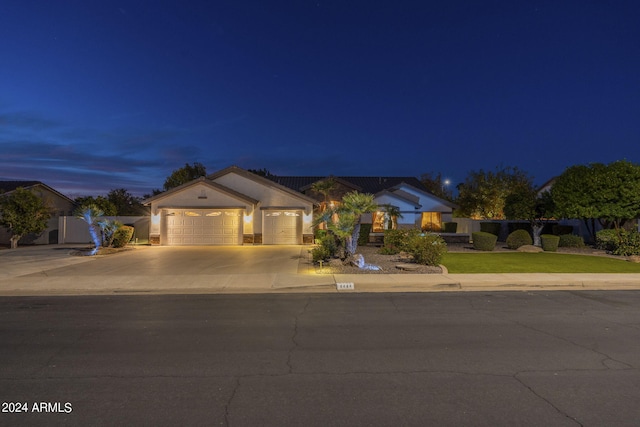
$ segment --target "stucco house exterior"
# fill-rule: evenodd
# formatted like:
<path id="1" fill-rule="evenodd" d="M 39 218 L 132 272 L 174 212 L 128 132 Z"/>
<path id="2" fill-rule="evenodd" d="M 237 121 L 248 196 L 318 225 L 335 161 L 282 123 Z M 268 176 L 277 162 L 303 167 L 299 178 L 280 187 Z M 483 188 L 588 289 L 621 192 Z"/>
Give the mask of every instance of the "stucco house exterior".
<path id="1" fill-rule="evenodd" d="M 312 225 L 314 213 L 325 200 L 326 196 L 313 190 L 313 183 L 331 178 L 336 184 L 329 197 L 328 203 L 338 203 L 346 192 L 356 191 L 374 194 L 376 203 L 393 205 L 400 210 L 402 217 L 395 220 L 394 226 L 440 230 L 442 222 L 451 220 L 453 210 L 456 206 L 429 193 L 415 177 L 338 177 L 260 176 L 236 166 L 232 166 L 152 197 L 142 202 L 151 209 L 151 222 L 149 236 L 151 244 L 175 246 L 186 245 L 313 244 L 314 230 Z M 372 233 L 382 233 L 390 224 L 382 211 L 363 217 L 363 222 L 372 224 Z"/>
<path id="2" fill-rule="evenodd" d="M 439 198 L 428 191 L 417 178 L 404 176 L 385 177 L 375 176 L 342 176 L 338 177 L 330 176 L 321 177 L 317 176 L 273 176 L 269 178 L 276 182 L 319 200 L 324 200 L 326 196 L 314 191 L 314 184 L 323 181 L 331 180 L 334 184 L 326 202 L 333 205 L 338 204 L 343 195 L 351 191 L 373 194 L 375 203 L 379 205 L 391 205 L 399 210 L 401 217 L 394 219 L 393 226 L 399 228 L 419 228 L 430 231 L 440 231 L 444 222 L 452 221 L 453 210 L 458 206 L 446 200 Z M 390 225 L 389 219 L 383 208 L 379 211 L 364 216 L 361 222 L 372 224 L 371 233 L 383 233 Z"/>
<path id="3" fill-rule="evenodd" d="M 47 229 L 39 235 L 29 235 L 25 236 L 20 240 L 19 244 L 53 244 L 58 243 L 58 218 L 72 215 L 76 205 L 71 199 L 49 186 L 39 181 L 0 181 L 0 194 L 8 194 L 19 188 L 23 188 L 31 191 L 43 200 L 45 204 L 51 211 L 52 215 L 49 220 Z M 0 227 L 0 244 L 7 245 L 10 241 L 10 233 L 4 227 Z"/>
<path id="4" fill-rule="evenodd" d="M 312 225 L 314 205 L 318 203 L 317 200 L 258 175 L 235 166 L 231 166 L 208 176 L 200 178 L 147 199 L 143 203 L 151 208 L 150 244 L 169 245 L 230 245 L 253 244 L 300 244 L 313 242 L 313 232 Z"/>

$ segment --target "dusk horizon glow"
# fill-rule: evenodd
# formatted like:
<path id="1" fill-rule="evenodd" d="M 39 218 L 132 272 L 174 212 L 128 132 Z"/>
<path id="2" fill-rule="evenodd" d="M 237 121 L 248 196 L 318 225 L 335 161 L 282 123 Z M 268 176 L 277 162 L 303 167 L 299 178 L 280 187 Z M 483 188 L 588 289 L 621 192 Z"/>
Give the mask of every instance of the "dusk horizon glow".
<path id="1" fill-rule="evenodd" d="M 266 169 L 275 175 L 416 176 L 441 173 L 453 189 L 473 170 L 512 166 L 531 174 L 538 186 L 573 165 L 622 160 L 640 162 L 640 2 L 549 1 L 351 2 L 166 1 L 150 2 L 23 1 L 6 0 L 0 10 L 0 180 L 39 180 L 68 196 L 105 195 L 110 189 L 125 188 L 138 197 L 161 188 L 166 177 L 186 163 L 201 162 L 209 174 L 232 165 L 247 169 Z"/>

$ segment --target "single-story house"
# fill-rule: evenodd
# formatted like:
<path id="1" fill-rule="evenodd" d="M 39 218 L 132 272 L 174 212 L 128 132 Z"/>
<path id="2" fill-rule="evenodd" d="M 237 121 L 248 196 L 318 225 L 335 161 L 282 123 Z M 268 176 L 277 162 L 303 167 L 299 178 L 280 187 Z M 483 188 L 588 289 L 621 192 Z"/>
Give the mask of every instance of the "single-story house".
<path id="1" fill-rule="evenodd" d="M 294 244 L 313 243 L 313 230 L 312 225 L 314 206 L 317 200 L 268 179 L 235 166 L 231 166 L 208 176 L 197 179 L 147 199 L 142 203 L 151 208 L 150 244 L 171 245 L 229 245 L 254 244 Z"/>
<path id="2" fill-rule="evenodd" d="M 415 177 L 331 177 L 261 176 L 235 166 L 231 166 L 215 173 L 192 181 L 147 199 L 143 203 L 151 208 L 150 243 L 161 245 L 230 245 L 253 244 L 313 244 L 314 229 L 312 225 L 314 212 L 325 202 L 338 203 L 343 195 L 351 191 L 356 191 L 374 194 L 376 203 L 394 205 L 403 216 L 392 223 L 400 227 L 420 227 L 426 229 L 440 230 L 442 222 L 451 220 L 453 210 L 456 206 L 429 193 Z M 381 233 L 391 224 L 381 211 L 365 217 L 362 221 L 372 223 L 372 233 Z M 313 184 L 329 179 L 336 183 L 328 196 L 315 191 Z"/>
<path id="3" fill-rule="evenodd" d="M 373 176 L 342 176 L 338 177 L 330 176 L 325 177 L 295 176 L 270 176 L 271 180 L 319 200 L 324 200 L 331 205 L 339 204 L 343 195 L 352 191 L 373 194 L 375 203 L 379 205 L 390 205 L 398 209 L 400 216 L 391 221 L 384 209 L 363 217 L 361 222 L 372 224 L 371 233 L 382 233 L 390 226 L 401 228 L 418 228 L 429 231 L 440 231 L 444 222 L 452 221 L 453 210 L 458 207 L 453 203 L 440 198 L 429 192 L 417 178 L 404 176 L 385 177 Z M 332 180 L 332 187 L 326 194 L 320 194 L 315 189 L 315 184 Z"/>
<path id="4" fill-rule="evenodd" d="M 23 188 L 31 191 L 43 200 L 46 206 L 51 210 L 52 216 L 49 221 L 47 229 L 41 235 L 31 235 L 23 236 L 18 244 L 53 244 L 58 243 L 58 218 L 72 215 L 76 205 L 71 199 L 45 184 L 39 181 L 0 181 L 0 194 L 8 194 L 19 188 Z M 9 244 L 11 235 L 6 228 L 0 226 L 0 244 L 4 245 Z"/>

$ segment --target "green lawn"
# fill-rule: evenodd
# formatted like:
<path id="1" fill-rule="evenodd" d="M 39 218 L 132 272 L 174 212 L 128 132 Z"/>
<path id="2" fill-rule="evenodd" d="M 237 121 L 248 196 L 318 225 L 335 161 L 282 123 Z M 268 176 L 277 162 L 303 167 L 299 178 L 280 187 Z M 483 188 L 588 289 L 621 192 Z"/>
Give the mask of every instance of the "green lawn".
<path id="1" fill-rule="evenodd" d="M 633 263 L 623 260 L 594 256 L 552 253 L 525 253 L 516 252 L 512 253 L 447 253 L 441 263 L 453 274 L 476 273 L 640 273 L 640 263 Z"/>

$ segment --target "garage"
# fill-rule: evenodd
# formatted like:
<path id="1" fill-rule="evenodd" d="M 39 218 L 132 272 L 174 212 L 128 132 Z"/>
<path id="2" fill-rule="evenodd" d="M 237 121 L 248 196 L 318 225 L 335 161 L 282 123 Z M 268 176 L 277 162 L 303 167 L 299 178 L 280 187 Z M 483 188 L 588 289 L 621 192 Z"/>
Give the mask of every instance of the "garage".
<path id="1" fill-rule="evenodd" d="M 242 245 L 242 214 L 240 209 L 167 209 L 165 215 L 165 240 L 164 244 L 173 246 L 194 245 Z"/>
<path id="2" fill-rule="evenodd" d="M 263 212 L 263 244 L 291 244 L 293 245 L 302 244 L 302 210 L 267 210 Z"/>

